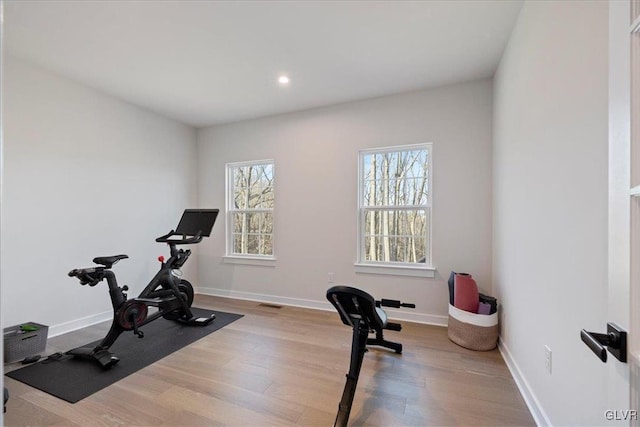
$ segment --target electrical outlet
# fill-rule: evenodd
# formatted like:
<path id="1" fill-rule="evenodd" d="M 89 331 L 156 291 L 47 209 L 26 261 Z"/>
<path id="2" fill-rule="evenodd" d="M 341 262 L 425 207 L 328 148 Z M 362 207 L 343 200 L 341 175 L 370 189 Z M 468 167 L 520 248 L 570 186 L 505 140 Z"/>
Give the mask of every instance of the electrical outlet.
<path id="1" fill-rule="evenodd" d="M 329 272 L 328 275 L 328 283 L 335 283 L 334 274 L 333 272 Z"/>
<path id="2" fill-rule="evenodd" d="M 552 371 L 552 352 L 549 346 L 545 345 L 544 350 L 545 348 L 545 366 L 547 373 L 551 375 Z"/>

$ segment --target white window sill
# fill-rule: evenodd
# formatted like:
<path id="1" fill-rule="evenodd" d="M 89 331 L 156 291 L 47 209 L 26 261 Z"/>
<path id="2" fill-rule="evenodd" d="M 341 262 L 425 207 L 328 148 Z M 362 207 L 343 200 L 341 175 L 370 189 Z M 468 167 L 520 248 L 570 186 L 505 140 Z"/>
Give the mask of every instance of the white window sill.
<path id="1" fill-rule="evenodd" d="M 257 257 L 234 255 L 228 255 L 223 257 L 223 262 L 230 264 L 249 265 L 271 267 L 275 267 L 276 263 L 276 257 Z"/>
<path id="2" fill-rule="evenodd" d="M 387 264 L 371 264 L 357 263 L 354 264 L 356 273 L 365 274 L 373 274 L 390 275 L 414 277 L 435 278 L 436 267 L 431 267 L 400 265 L 396 266 Z"/>

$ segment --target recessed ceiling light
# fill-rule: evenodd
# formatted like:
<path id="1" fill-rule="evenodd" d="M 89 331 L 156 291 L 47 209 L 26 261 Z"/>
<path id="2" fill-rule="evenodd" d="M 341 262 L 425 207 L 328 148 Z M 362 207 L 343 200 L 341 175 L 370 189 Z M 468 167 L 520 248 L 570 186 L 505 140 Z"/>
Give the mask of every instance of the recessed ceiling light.
<path id="1" fill-rule="evenodd" d="M 282 75 L 278 78 L 278 82 L 282 85 L 285 85 L 289 84 L 290 80 L 288 76 L 284 75 Z"/>

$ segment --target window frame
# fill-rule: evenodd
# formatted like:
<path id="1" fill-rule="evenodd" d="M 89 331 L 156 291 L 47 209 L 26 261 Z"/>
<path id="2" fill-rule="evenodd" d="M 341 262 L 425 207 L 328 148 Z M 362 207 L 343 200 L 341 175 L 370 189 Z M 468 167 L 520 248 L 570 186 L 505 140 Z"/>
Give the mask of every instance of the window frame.
<path id="1" fill-rule="evenodd" d="M 412 144 L 363 149 L 358 151 L 357 192 L 357 248 L 355 268 L 356 273 L 397 275 L 434 278 L 436 269 L 432 264 L 433 196 L 433 143 Z M 388 262 L 382 261 L 369 261 L 365 259 L 366 254 L 365 243 L 365 233 L 364 228 L 366 212 L 374 210 L 380 210 L 380 207 L 369 207 L 364 205 L 365 187 L 365 174 L 364 160 L 367 155 L 404 151 L 413 151 L 417 150 L 426 150 L 428 167 L 427 172 L 427 198 L 425 208 L 428 223 L 427 227 L 426 248 L 427 253 L 425 263 Z M 393 205 L 382 207 L 382 210 L 386 209 L 391 210 L 404 207 Z M 410 204 L 409 208 L 419 208 Z M 418 205 L 421 210 L 422 205 Z"/>
<path id="2" fill-rule="evenodd" d="M 276 179 L 276 167 L 274 159 L 257 160 L 237 162 L 230 162 L 225 165 L 225 216 L 226 220 L 225 241 L 225 255 L 223 259 L 225 263 L 271 266 L 275 265 L 276 256 L 275 240 L 276 234 L 275 219 L 276 191 L 275 193 Z M 233 175 L 237 168 L 265 164 L 270 164 L 273 172 L 273 208 L 245 209 L 235 209 L 234 201 L 235 191 Z M 272 248 L 272 255 L 251 254 L 233 253 L 233 226 L 234 228 L 233 215 L 238 212 L 270 212 L 272 216 L 273 220 L 271 236 Z"/>

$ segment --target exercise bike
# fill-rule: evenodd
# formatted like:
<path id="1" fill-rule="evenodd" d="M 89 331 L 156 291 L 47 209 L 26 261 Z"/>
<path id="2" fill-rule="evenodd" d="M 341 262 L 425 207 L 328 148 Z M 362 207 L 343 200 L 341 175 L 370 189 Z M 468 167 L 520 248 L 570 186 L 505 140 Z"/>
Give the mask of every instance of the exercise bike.
<path id="1" fill-rule="evenodd" d="M 93 262 L 100 266 L 72 270 L 67 274 L 71 277 L 77 277 L 82 285 L 95 286 L 106 278 L 114 314 L 111 326 L 107 334 L 96 347 L 82 347 L 70 350 L 66 354 L 79 358 L 93 360 L 106 370 L 116 365 L 121 360 L 108 350 L 123 332 L 132 330 L 140 338 L 145 337 L 141 327 L 161 317 L 193 326 L 206 326 L 215 319 L 214 313 L 209 317 L 196 318 L 190 309 L 194 298 L 193 287 L 188 281 L 180 278 L 178 273 L 191 254 L 191 250 L 178 249 L 178 245 L 197 244 L 205 237 L 209 237 L 219 211 L 218 209 L 186 209 L 176 229 L 162 236 L 156 238 L 156 242 L 169 244 L 170 257 L 166 262 L 163 256 L 158 258 L 161 264 L 160 269 L 138 297 L 127 299 L 128 286 L 118 286 L 115 274 L 111 269 L 120 260 L 128 258 L 127 254 L 94 258 Z M 149 314 L 149 307 L 154 307 L 158 310 Z"/>

